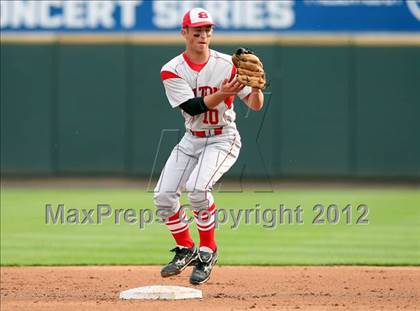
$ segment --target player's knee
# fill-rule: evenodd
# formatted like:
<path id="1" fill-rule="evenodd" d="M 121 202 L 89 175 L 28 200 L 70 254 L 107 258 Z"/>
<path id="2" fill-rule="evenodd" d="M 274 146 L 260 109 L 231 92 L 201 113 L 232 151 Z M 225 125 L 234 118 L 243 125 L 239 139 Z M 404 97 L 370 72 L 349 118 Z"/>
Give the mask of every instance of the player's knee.
<path id="1" fill-rule="evenodd" d="M 154 196 L 154 202 L 155 206 L 159 208 L 174 209 L 178 206 L 178 202 L 179 198 L 177 194 L 178 193 L 173 192 L 163 191 L 155 191 Z"/>
<path id="2" fill-rule="evenodd" d="M 209 206 L 208 191 L 205 191 L 195 190 L 188 193 L 188 197 L 191 205 L 194 210 L 200 210 L 207 209 Z"/>
<path id="3" fill-rule="evenodd" d="M 204 193 L 209 191 L 208 187 L 202 182 L 198 182 L 195 178 L 189 178 L 185 185 L 185 189 L 188 194 L 192 194 L 194 195 L 198 193 Z"/>
<path id="4" fill-rule="evenodd" d="M 198 211 L 208 209 L 211 204 L 213 204 L 213 198 L 210 190 L 205 187 L 205 185 L 201 185 L 194 180 L 188 180 L 186 184 L 186 189 L 189 201 L 193 210 Z"/>

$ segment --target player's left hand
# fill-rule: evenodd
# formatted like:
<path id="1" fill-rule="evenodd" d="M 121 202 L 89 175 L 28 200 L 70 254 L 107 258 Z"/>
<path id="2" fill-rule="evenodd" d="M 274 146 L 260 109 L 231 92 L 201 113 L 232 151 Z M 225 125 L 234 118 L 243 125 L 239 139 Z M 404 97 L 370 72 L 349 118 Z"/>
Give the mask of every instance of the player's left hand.
<path id="1" fill-rule="evenodd" d="M 239 48 L 232 57 L 232 61 L 237 69 L 237 78 L 242 84 L 246 85 L 263 90 L 266 86 L 265 74 L 262 61 L 251 51 L 247 49 L 243 48 Z"/>

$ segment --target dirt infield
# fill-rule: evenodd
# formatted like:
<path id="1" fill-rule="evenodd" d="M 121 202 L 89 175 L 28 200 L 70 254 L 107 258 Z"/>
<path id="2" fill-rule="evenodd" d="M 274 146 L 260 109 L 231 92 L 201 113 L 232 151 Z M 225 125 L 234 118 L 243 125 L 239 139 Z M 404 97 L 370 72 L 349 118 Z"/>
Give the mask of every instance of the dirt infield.
<path id="1" fill-rule="evenodd" d="M 167 279 L 160 278 L 158 266 L 99 266 L 95 267 L 1 267 L 1 310 L 105 310 L 220 310 L 390 310 L 415 310 L 420 307 L 420 267 L 236 267 L 228 266 L 216 267 L 208 283 L 199 287 L 203 292 L 203 299 L 184 301 L 122 301 L 118 299 L 119 292 L 131 288 L 149 285 L 173 285 L 190 286 L 188 282 L 190 268 L 181 275 Z"/>

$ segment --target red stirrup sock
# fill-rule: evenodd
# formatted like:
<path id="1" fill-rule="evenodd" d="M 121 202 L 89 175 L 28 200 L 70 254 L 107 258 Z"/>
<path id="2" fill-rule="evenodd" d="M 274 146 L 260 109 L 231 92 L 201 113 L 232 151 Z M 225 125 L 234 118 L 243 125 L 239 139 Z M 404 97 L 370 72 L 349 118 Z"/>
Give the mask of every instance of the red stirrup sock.
<path id="1" fill-rule="evenodd" d="M 194 243 L 190 235 L 189 228 L 189 223 L 188 225 L 186 214 L 184 210 L 180 208 L 176 214 L 168 218 L 165 222 L 165 224 L 168 228 L 172 234 L 176 242 L 177 246 L 181 246 L 190 248 L 194 246 Z M 181 212 L 181 217 L 179 216 Z"/>
<path id="2" fill-rule="evenodd" d="M 214 252 L 217 248 L 215 237 L 215 215 L 216 207 L 213 203 L 206 211 L 202 211 L 198 212 L 194 211 L 194 214 L 200 238 L 200 248 L 205 247 L 210 249 Z"/>

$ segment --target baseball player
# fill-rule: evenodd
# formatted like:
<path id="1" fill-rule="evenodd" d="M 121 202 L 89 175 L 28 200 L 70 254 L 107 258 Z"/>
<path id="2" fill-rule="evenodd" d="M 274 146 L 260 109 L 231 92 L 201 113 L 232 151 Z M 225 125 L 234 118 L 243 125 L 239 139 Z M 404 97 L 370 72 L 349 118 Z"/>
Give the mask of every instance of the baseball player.
<path id="1" fill-rule="evenodd" d="M 232 61 L 231 56 L 209 49 L 214 24 L 209 12 L 201 8 L 194 8 L 186 13 L 183 18 L 181 32 L 186 44 L 185 51 L 168 62 L 161 68 L 161 77 L 169 103 L 174 108 L 179 108 L 185 120 L 186 133 L 170 154 L 154 191 L 154 203 L 158 209 L 168 211 L 165 223 L 175 240 L 176 247 L 170 251 L 175 252 L 175 256 L 161 271 L 162 278 L 179 274 L 189 265 L 196 264 L 189 279 L 192 284 L 201 284 L 207 281 L 218 257 L 217 245 L 215 239 L 215 216 L 216 206 L 211 191 L 213 186 L 232 166 L 238 158 L 241 145 L 241 139 L 235 124 L 234 99 L 235 94 L 251 109 L 257 111 L 263 107 L 264 96 L 260 89 L 246 86 L 236 79 L 236 68 Z M 192 208 L 200 239 L 199 247 L 196 246 L 191 237 L 185 212 L 179 203 L 182 190 L 186 192 Z"/>

